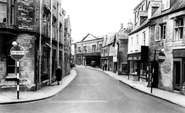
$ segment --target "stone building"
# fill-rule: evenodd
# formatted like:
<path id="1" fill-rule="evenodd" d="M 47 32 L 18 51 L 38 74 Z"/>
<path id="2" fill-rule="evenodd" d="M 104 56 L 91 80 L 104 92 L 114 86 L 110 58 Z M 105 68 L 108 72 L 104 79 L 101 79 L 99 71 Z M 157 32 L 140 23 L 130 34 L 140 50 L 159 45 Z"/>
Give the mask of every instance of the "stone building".
<path id="1" fill-rule="evenodd" d="M 141 50 L 141 57 L 132 58 L 129 54 L 128 60 L 132 59 L 137 60 L 142 60 L 142 48 L 135 46 L 138 42 L 141 46 L 145 40 L 145 45 L 149 47 L 148 54 L 148 64 L 145 66 L 143 65 L 146 69 L 147 74 L 146 79 L 150 80 L 153 76 L 153 87 L 154 87 L 170 91 L 176 91 L 184 94 L 185 89 L 184 88 L 185 84 L 184 57 L 185 59 L 184 50 L 185 46 L 184 41 L 184 35 L 185 37 L 184 30 L 185 14 L 184 10 L 185 6 L 185 0 L 142 0 L 140 4 L 134 9 L 134 13 L 135 21 L 135 28 L 129 35 L 129 47 L 128 54 L 135 50 Z M 141 74 L 143 71 L 137 69 L 136 73 L 134 71 L 135 68 L 130 68 L 129 73 L 133 72 L 134 74 Z M 136 38 L 131 38 L 135 35 L 136 33 Z M 141 69 L 142 65 L 137 65 Z M 137 26 L 139 21 L 141 23 Z M 152 85 L 149 82 L 148 85 Z M 140 9 L 137 11 L 138 7 Z M 145 9 L 145 11 L 141 10 Z M 145 35 L 142 33 L 146 33 Z M 145 8 L 142 7 L 145 6 Z M 132 65 L 134 64 L 129 64 Z"/>
<path id="2" fill-rule="evenodd" d="M 116 35 L 116 33 L 108 33 L 104 36 L 103 41 L 102 49 L 101 53 L 101 65 L 102 69 L 103 67 L 106 63 L 107 67 L 106 70 L 111 71 L 118 70 L 113 68 L 117 67 L 117 62 L 116 64 L 117 60 L 117 54 L 115 54 L 115 50 L 117 49 L 117 46 L 113 47 L 115 46 L 113 46 Z M 114 63 L 115 61 L 115 65 Z"/>
<path id="3" fill-rule="evenodd" d="M 150 19 L 151 21 L 151 35 L 150 33 L 151 41 L 151 49 L 150 53 L 153 57 L 155 51 L 158 52 L 158 50 L 164 50 L 163 51 L 165 55 L 165 61 L 160 63 L 159 64 L 159 72 L 158 79 L 159 77 L 159 82 L 158 84 L 159 88 L 171 91 L 178 91 L 182 93 L 184 93 L 184 89 L 185 81 L 185 69 L 184 71 L 185 63 L 185 42 L 184 44 L 185 38 L 184 26 L 185 20 L 185 9 L 184 11 L 185 5 L 185 1 L 183 0 L 161 0 L 162 6 L 156 7 L 155 8 L 156 12 L 154 13 Z M 155 7 L 150 7 L 152 9 Z M 157 52 L 156 55 L 157 57 Z"/>
<path id="4" fill-rule="evenodd" d="M 114 44 L 115 48 L 115 54 L 116 54 L 114 58 L 114 59 L 118 59 L 113 61 L 117 61 L 117 66 L 115 65 L 113 66 L 116 66 L 116 68 L 114 67 L 114 72 L 118 72 L 119 75 L 126 75 L 127 73 L 127 61 L 128 45 L 128 40 L 129 34 L 132 30 L 133 29 L 133 25 L 132 22 L 128 22 L 127 25 L 127 27 L 125 28 L 123 28 L 123 24 L 121 24 L 121 28 L 120 28 L 119 32 L 116 33 L 116 37 L 114 38 L 116 38 L 114 43 L 115 45 Z M 115 69 L 116 69 L 118 70 L 115 71 Z M 115 64 L 115 62 L 113 63 Z"/>
<path id="5" fill-rule="evenodd" d="M 16 75 L 15 74 L 16 70 L 15 66 L 15 62 L 10 55 L 10 49 L 13 47 L 12 42 L 15 41 L 25 49 L 25 54 L 24 58 L 20 62 L 19 72 L 20 74 L 20 86 L 27 90 L 34 90 L 38 89 L 45 84 L 50 84 L 54 79 L 55 70 L 58 65 L 63 65 L 59 60 L 59 49 L 63 51 L 63 31 L 63 27 L 58 27 L 63 25 L 63 20 L 65 13 L 61 6 L 61 0 L 29 0 L 25 1 L 21 0 L 4 0 L 0 2 L 0 9 L 0 52 L 0 86 L 15 86 Z"/>
<path id="6" fill-rule="evenodd" d="M 63 59 L 64 63 L 64 66 L 63 64 L 64 67 L 63 66 L 64 71 L 65 76 L 66 75 L 70 73 L 70 64 L 71 58 L 70 60 L 71 56 L 71 30 L 70 19 L 69 14 L 66 19 L 65 17 L 64 24 L 64 32 L 65 30 L 64 37 L 64 61 Z M 62 55 L 60 55 L 61 57 L 61 62 L 62 60 Z"/>
<path id="7" fill-rule="evenodd" d="M 102 37 L 97 37 L 91 34 L 87 34 L 80 42 L 76 42 L 75 47 L 76 45 L 75 54 L 75 59 L 76 65 L 90 66 L 95 67 L 100 67 L 101 51 L 103 39 Z"/>

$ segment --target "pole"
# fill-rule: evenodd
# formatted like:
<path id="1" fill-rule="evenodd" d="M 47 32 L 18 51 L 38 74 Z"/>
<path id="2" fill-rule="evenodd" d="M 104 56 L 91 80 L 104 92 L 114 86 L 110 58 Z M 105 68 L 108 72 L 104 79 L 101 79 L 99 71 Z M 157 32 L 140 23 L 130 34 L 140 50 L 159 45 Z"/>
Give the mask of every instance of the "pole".
<path id="1" fill-rule="evenodd" d="M 51 4 L 50 13 L 51 11 L 50 22 L 50 64 L 49 62 L 50 69 L 49 80 L 49 84 L 53 83 L 52 82 L 52 33 L 53 35 L 52 31 L 52 27 L 53 15 L 52 11 L 53 7 L 53 0 L 50 0 Z"/>
<path id="2" fill-rule="evenodd" d="M 57 18 L 58 16 L 57 23 L 57 68 L 59 65 L 59 6 L 60 4 L 57 0 Z"/>
<path id="3" fill-rule="evenodd" d="M 154 59 L 152 63 L 152 68 L 151 72 L 152 70 L 151 77 L 151 94 L 153 89 L 152 83 L 153 85 L 153 79 L 152 74 L 154 73 L 155 69 L 154 70 L 154 65 L 156 54 L 156 48 L 154 54 Z"/>
<path id="4" fill-rule="evenodd" d="M 16 64 L 17 72 L 16 71 L 17 79 L 17 99 L 19 99 L 19 60 L 16 60 Z"/>
<path id="5" fill-rule="evenodd" d="M 42 52 L 41 48 L 41 44 L 42 36 L 41 37 L 42 31 L 42 0 L 40 0 L 40 25 L 39 29 L 40 31 L 39 44 L 39 75 L 38 79 L 39 87 L 40 89 L 41 77 L 41 50 Z"/>

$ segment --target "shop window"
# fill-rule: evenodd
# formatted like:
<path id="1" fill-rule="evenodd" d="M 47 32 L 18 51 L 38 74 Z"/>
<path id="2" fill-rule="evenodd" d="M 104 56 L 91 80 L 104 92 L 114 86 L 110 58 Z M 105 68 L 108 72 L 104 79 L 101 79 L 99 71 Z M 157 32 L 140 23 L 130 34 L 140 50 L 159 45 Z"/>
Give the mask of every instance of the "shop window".
<path id="1" fill-rule="evenodd" d="M 184 38 L 183 37 L 184 23 L 184 19 L 183 18 L 179 18 L 175 20 L 174 34 L 174 36 L 176 40 Z"/>
<path id="2" fill-rule="evenodd" d="M 7 20 L 7 0 L 0 0 L 0 22 L 6 22 Z"/>

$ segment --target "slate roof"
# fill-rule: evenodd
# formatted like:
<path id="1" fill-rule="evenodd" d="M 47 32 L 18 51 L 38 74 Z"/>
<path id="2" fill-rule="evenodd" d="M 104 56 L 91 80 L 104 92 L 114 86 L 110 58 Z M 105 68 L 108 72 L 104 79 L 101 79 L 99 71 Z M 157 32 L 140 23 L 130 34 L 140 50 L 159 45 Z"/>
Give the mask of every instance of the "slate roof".
<path id="1" fill-rule="evenodd" d="M 172 5 L 171 8 L 165 11 L 163 11 L 159 14 L 158 15 L 154 15 L 151 19 L 157 18 L 162 16 L 176 12 L 181 10 L 185 9 L 185 0 L 173 0 L 171 4 Z"/>

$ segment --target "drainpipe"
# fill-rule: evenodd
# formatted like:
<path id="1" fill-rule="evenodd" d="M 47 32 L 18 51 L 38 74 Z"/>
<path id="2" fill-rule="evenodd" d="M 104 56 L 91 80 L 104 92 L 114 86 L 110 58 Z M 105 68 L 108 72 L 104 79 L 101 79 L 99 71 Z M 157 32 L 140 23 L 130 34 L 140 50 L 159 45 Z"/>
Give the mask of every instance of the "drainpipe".
<path id="1" fill-rule="evenodd" d="M 38 84 L 39 82 L 38 90 L 40 88 L 41 82 L 41 62 L 42 58 L 41 60 L 42 56 L 41 58 L 42 53 L 40 52 L 42 51 L 41 48 L 42 50 L 41 46 L 42 42 L 41 44 L 42 38 L 42 0 L 40 0 L 40 24 L 39 31 L 40 29 L 39 33 L 40 31 L 39 38 L 39 71 Z"/>
<path id="2" fill-rule="evenodd" d="M 59 6 L 60 4 L 57 0 L 57 18 L 58 16 L 57 23 L 57 68 L 59 65 Z"/>
<path id="3" fill-rule="evenodd" d="M 51 86 L 52 80 L 52 36 L 53 38 L 52 34 L 52 30 L 53 24 L 52 26 L 53 18 L 53 12 L 52 14 L 53 6 L 53 0 L 50 0 L 51 4 L 50 11 L 51 11 L 50 22 L 50 60 L 49 67 L 50 65 L 50 69 L 49 73 L 50 71 L 49 76 L 49 83 Z"/>

